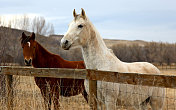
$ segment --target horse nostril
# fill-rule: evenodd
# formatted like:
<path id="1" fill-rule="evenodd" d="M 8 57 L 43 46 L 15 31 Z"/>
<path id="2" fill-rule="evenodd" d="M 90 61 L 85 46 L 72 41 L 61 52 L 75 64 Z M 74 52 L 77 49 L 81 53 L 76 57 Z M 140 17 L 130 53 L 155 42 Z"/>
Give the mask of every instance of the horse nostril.
<path id="1" fill-rule="evenodd" d="M 32 62 L 31 58 L 28 63 L 31 64 L 31 60 Z"/>
<path id="2" fill-rule="evenodd" d="M 27 65 L 28 63 L 28 61 L 26 59 L 24 60 Z"/>
<path id="3" fill-rule="evenodd" d="M 64 44 L 67 45 L 68 45 L 68 40 L 65 40 Z"/>
<path id="4" fill-rule="evenodd" d="M 69 41 L 64 39 L 64 41 L 62 38 L 61 43 L 61 47 L 66 50 L 68 50 L 71 46 L 70 42 Z"/>
<path id="5" fill-rule="evenodd" d="M 31 59 L 27 60 L 25 59 L 24 61 L 27 66 L 31 65 L 32 60 Z"/>

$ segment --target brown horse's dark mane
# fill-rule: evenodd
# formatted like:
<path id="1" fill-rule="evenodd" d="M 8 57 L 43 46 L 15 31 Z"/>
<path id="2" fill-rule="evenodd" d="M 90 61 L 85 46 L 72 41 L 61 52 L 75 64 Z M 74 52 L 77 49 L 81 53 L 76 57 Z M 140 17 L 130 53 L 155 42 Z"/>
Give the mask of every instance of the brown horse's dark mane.
<path id="1" fill-rule="evenodd" d="M 26 43 L 30 40 L 30 36 L 27 36 L 24 40 L 23 37 L 20 38 L 21 42 L 21 44 L 25 44 Z"/>
<path id="2" fill-rule="evenodd" d="M 39 43 L 36 41 L 35 41 L 37 45 L 36 50 L 37 48 L 39 52 L 39 49 L 42 53 L 46 53 L 52 55 L 56 55 L 50 52 L 46 49 Z M 61 59 L 62 59 L 62 58 L 61 57 Z"/>
<path id="3" fill-rule="evenodd" d="M 35 50 L 36 48 L 35 52 L 35 56 L 33 60 L 32 65 L 37 68 L 41 68 L 45 67 L 50 68 L 54 68 L 61 67 L 61 62 L 62 62 L 65 60 L 63 59 L 58 55 L 53 54 L 51 53 L 47 50 L 40 44 L 36 41 L 35 40 L 36 44 L 36 46 Z"/>

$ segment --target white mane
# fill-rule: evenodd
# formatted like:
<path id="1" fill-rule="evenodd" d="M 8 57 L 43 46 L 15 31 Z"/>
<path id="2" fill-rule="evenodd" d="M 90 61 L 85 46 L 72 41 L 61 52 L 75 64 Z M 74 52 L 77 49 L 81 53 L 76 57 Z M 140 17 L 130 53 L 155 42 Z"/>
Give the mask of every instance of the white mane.
<path id="1" fill-rule="evenodd" d="M 100 40 L 102 45 L 104 48 L 108 48 L 107 47 L 102 38 L 100 34 L 92 23 L 87 16 L 87 20 L 95 32 L 96 34 L 96 38 L 97 38 L 99 42 Z"/>
<path id="2" fill-rule="evenodd" d="M 95 32 L 96 34 L 96 39 L 97 37 L 98 41 L 102 41 L 101 44 L 102 42 L 102 46 L 105 50 L 107 48 L 108 52 L 109 50 L 111 54 L 115 55 L 112 49 L 108 49 L 105 43 L 103 40 L 103 39 L 98 31 L 95 27 L 91 22 L 88 17 L 86 17 L 88 22 L 90 22 L 88 23 L 92 25 L 91 26 Z"/>

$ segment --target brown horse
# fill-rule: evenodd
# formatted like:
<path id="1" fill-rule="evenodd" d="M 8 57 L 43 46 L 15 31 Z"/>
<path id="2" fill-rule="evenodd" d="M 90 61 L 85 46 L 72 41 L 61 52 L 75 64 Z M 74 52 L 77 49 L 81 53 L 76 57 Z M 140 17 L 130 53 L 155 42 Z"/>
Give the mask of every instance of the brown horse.
<path id="1" fill-rule="evenodd" d="M 58 55 L 53 54 L 49 52 L 44 48 L 36 41 L 35 40 L 35 35 L 33 32 L 31 36 L 26 36 L 24 32 L 22 34 L 21 40 L 21 44 L 23 49 L 23 53 L 25 65 L 29 66 L 32 64 L 33 67 L 38 68 L 69 68 L 76 69 L 74 68 L 83 69 L 85 68 L 84 62 L 82 61 L 69 61 L 65 60 Z M 77 95 L 81 93 L 84 97 L 86 101 L 88 101 L 87 94 L 85 90 L 84 84 L 84 80 L 80 79 L 76 79 L 58 78 L 53 78 L 39 77 L 35 77 L 35 81 L 37 85 L 40 89 L 42 95 L 44 99 L 45 104 L 45 108 L 51 109 L 51 100 L 53 101 L 54 105 L 54 109 L 59 109 L 59 95 L 67 97 L 73 96 Z"/>

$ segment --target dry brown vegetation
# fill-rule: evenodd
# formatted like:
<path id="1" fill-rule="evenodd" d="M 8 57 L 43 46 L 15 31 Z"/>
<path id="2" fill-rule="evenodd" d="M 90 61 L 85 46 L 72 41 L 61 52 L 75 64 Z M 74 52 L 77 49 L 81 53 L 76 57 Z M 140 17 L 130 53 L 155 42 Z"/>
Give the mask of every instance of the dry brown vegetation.
<path id="1" fill-rule="evenodd" d="M 147 42 L 143 44 L 145 45 L 137 44 L 130 45 L 122 44 L 117 44 L 112 46 L 111 48 L 113 49 L 114 53 L 119 59 L 123 61 L 128 62 L 144 61 L 154 63 L 159 63 L 160 65 L 164 63 L 168 64 L 166 65 L 171 65 L 171 64 L 176 62 L 176 44 L 172 44 L 159 42 Z"/>
<path id="2" fill-rule="evenodd" d="M 40 92 L 40 90 L 36 85 L 33 77 L 21 76 L 14 76 L 13 91 L 13 110 L 43 110 L 45 109 L 44 102 L 43 98 Z M 63 97 L 61 96 L 59 100 L 60 100 L 61 104 L 60 102 L 61 107 L 59 107 L 63 110 L 71 110 L 75 109 L 76 110 L 80 109 L 82 110 L 89 109 L 89 107 L 87 103 L 81 94 L 77 96 L 67 97 Z M 4 109 L 4 110 L 8 109 L 6 107 L 5 97 L 1 97 L 0 104 L 0 110 Z M 53 106 L 52 104 L 52 108 L 53 110 Z"/>
<path id="3" fill-rule="evenodd" d="M 39 89 L 36 85 L 33 77 L 21 76 L 14 76 L 13 87 L 13 109 L 16 110 L 44 110 L 44 103 Z M 63 110 L 88 110 L 90 109 L 89 106 L 84 99 L 82 95 L 78 95 L 78 96 L 69 97 L 69 98 L 64 97 L 60 97 L 60 102 L 61 107 L 59 107 Z M 176 90 L 174 89 L 168 89 L 167 87 L 166 92 L 166 99 L 164 107 L 165 109 L 163 110 L 172 110 L 176 109 Z M 161 73 L 167 75 L 174 75 L 176 74 L 176 70 L 172 69 L 173 70 L 167 69 L 161 69 Z M 6 110 L 5 101 L 5 97 L 1 97 L 3 96 L 1 94 L 0 106 L 0 110 L 4 109 L 5 110 Z M 118 109 L 121 110 L 125 110 L 123 109 Z M 53 105 L 52 108 L 53 110 Z"/>

